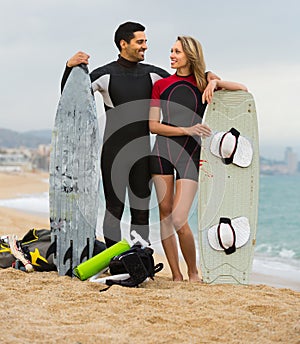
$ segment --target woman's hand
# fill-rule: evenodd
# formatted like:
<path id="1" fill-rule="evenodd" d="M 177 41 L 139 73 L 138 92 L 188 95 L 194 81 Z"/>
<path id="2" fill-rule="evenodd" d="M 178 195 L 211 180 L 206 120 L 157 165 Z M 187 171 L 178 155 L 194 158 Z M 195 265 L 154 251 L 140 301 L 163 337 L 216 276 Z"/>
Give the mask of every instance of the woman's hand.
<path id="1" fill-rule="evenodd" d="M 209 127 L 205 124 L 196 124 L 195 126 L 183 128 L 186 134 L 186 135 L 193 136 L 209 137 L 211 135 L 211 131 Z"/>
<path id="2" fill-rule="evenodd" d="M 204 104 L 206 101 L 209 105 L 211 103 L 214 91 L 218 86 L 218 81 L 219 80 L 215 79 L 210 81 L 209 82 L 206 87 L 202 95 L 202 103 Z"/>
<path id="3" fill-rule="evenodd" d="M 208 104 L 210 104 L 213 96 L 214 90 L 219 89 L 224 89 L 232 91 L 241 90 L 247 92 L 248 90 L 246 86 L 242 84 L 236 82 L 220 80 L 215 79 L 210 81 L 209 82 L 203 93 L 202 98 L 202 103 L 204 104 L 206 100 Z"/>

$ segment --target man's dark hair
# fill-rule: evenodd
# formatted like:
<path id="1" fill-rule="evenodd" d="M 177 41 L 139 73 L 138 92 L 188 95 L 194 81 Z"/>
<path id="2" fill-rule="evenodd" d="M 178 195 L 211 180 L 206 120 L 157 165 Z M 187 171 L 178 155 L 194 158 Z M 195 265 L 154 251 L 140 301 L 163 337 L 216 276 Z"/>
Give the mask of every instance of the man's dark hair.
<path id="1" fill-rule="evenodd" d="M 142 25 L 138 23 L 132 22 L 128 22 L 121 24 L 118 28 L 115 33 L 114 41 L 120 52 L 121 50 L 120 41 L 123 40 L 124 40 L 128 43 L 130 43 L 130 41 L 133 37 L 134 39 L 134 32 L 139 31 L 145 31 L 145 27 Z"/>

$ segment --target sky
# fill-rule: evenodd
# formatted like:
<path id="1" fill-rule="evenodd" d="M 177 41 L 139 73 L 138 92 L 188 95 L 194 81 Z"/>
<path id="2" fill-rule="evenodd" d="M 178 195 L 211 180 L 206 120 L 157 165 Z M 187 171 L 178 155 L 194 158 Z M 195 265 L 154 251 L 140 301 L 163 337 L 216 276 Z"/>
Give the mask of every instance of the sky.
<path id="1" fill-rule="evenodd" d="M 253 0 L 245 2 L 238 0 L 216 0 L 212 1 L 192 0 L 185 2 L 177 0 L 170 1 L 153 0 L 149 1 L 123 0 L 12 0 L 1 3 L 0 22 L 0 73 L 2 81 L 0 85 L 0 128 L 10 129 L 22 132 L 26 131 L 52 128 L 60 95 L 60 82 L 66 61 L 79 50 L 87 52 L 90 56 L 89 71 L 116 59 L 118 51 L 113 42 L 114 33 L 119 24 L 130 20 L 144 24 L 148 41 L 145 63 L 157 65 L 171 72 L 169 65 L 169 51 L 178 35 L 192 35 L 201 42 L 205 57 L 207 70 L 211 70 L 225 80 L 238 81 L 246 85 L 255 98 L 258 117 L 260 142 L 267 155 L 276 155 L 282 159 L 284 147 L 290 146 L 300 153 L 300 107 L 297 103 L 300 89 L 300 0 Z"/>

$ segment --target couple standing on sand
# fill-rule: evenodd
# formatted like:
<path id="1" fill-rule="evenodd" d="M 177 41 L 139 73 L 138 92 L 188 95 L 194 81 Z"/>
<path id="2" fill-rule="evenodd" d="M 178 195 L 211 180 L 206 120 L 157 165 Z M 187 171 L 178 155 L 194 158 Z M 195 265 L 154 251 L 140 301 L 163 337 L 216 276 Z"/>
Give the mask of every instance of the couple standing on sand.
<path id="1" fill-rule="evenodd" d="M 147 43 L 144 26 L 138 23 L 126 22 L 118 27 L 115 33 L 115 43 L 120 52 L 118 59 L 94 70 L 90 74 L 93 91 L 99 91 L 103 98 L 106 114 L 106 120 L 101 157 L 101 168 L 106 206 L 103 227 L 103 232 L 107 248 L 121 240 L 121 220 L 124 210 L 126 190 L 128 194 L 131 218 L 130 234 L 133 240 L 137 234 L 141 241 L 149 243 L 149 205 L 152 180 L 154 183 L 159 205 L 161 240 L 172 274 L 173 281 L 182 281 L 183 277 L 180 270 L 177 243 L 175 233 L 177 233 L 181 250 L 187 266 L 189 281 L 200 281 L 197 268 L 195 243 L 193 235 L 188 223 L 188 215 L 197 190 L 201 141 L 201 137 L 210 137 L 211 131 L 209 127 L 201 123 L 206 106 L 211 101 L 214 91 L 218 89 L 239 90 L 248 90 L 239 83 L 224 81 L 211 72 L 205 72 L 205 64 L 201 44 L 194 38 L 187 36 L 179 36 L 171 48 L 171 68 L 177 71 L 172 75 L 157 66 L 139 63 L 144 60 Z M 82 64 L 88 64 L 89 55 L 83 52 L 78 52 L 68 60 L 62 80 L 62 90 L 73 67 Z M 157 135 L 152 152 L 150 146 L 150 132 Z"/>

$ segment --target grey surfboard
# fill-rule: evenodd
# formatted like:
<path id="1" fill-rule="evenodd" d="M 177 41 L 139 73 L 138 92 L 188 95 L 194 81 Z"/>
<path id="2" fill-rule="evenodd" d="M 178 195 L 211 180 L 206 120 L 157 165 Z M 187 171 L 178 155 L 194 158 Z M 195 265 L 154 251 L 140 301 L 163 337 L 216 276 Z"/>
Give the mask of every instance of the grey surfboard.
<path id="1" fill-rule="evenodd" d="M 203 121 L 212 129 L 213 135 L 203 140 L 200 161 L 198 215 L 200 264 L 203 279 L 205 283 L 216 284 L 226 283 L 233 284 L 248 284 L 253 261 L 254 247 L 256 242 L 259 184 L 259 148 L 257 118 L 254 99 L 250 93 L 242 91 L 219 91 L 214 94 L 212 103 L 208 106 Z M 226 164 L 211 151 L 211 141 L 214 134 L 228 131 L 232 128 L 237 129 L 243 137 L 251 143 L 253 154 L 251 164 L 246 167 L 241 167 L 234 164 Z M 209 240 L 209 232 L 212 227 L 218 226 L 220 219 L 225 218 L 233 220 L 241 217 L 249 221 L 250 231 L 248 240 L 232 254 L 226 254 L 224 250 L 218 250 L 212 246 Z"/>
<path id="2" fill-rule="evenodd" d="M 72 276 L 73 269 L 82 262 L 92 257 L 96 232 L 99 199 L 100 163 L 100 147 L 98 123 L 95 102 L 91 87 L 91 83 L 87 67 L 82 65 L 73 68 L 65 86 L 58 105 L 52 136 L 52 144 L 50 156 L 50 183 L 49 194 L 50 220 L 52 247 L 59 275 L 67 275 Z"/>

